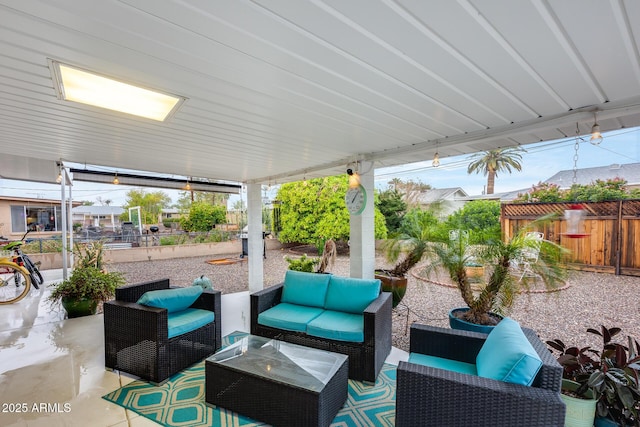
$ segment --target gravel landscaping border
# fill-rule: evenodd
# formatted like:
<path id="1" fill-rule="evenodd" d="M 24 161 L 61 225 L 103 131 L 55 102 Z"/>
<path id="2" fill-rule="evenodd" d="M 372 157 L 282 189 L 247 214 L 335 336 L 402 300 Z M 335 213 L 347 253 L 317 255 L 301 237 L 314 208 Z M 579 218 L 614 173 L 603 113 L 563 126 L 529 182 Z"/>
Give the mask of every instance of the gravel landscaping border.
<path id="1" fill-rule="evenodd" d="M 598 338 L 586 332 L 589 327 L 599 329 L 600 325 L 623 328 L 620 337 L 632 336 L 640 341 L 640 278 L 631 276 L 616 276 L 612 274 L 572 271 L 564 289 L 556 292 L 533 292 L 519 295 L 509 316 L 538 333 L 543 341 L 558 338 L 568 343 L 581 346 L 590 345 L 597 349 L 601 348 Z M 226 257 L 216 256 L 108 264 L 108 270 L 124 272 L 128 284 L 168 277 L 174 285 L 190 286 L 194 279 L 202 275 L 209 277 L 215 288 L 221 290 L 223 294 L 248 290 L 248 263 L 243 261 L 230 264 L 214 265 L 206 262 Z M 403 300 L 393 313 L 393 345 L 407 352 L 409 340 L 407 333 L 410 323 L 417 322 L 448 328 L 448 310 L 464 305 L 457 289 L 417 279 L 414 271 L 409 277 L 407 292 Z M 264 264 L 264 287 L 282 282 L 288 266 L 283 256 L 297 256 L 285 250 L 268 250 Z M 349 256 L 340 255 L 329 272 L 342 276 L 349 276 Z M 389 266 L 380 255 L 376 264 L 377 269 Z M 237 259 L 239 254 L 227 254 L 226 258 Z"/>

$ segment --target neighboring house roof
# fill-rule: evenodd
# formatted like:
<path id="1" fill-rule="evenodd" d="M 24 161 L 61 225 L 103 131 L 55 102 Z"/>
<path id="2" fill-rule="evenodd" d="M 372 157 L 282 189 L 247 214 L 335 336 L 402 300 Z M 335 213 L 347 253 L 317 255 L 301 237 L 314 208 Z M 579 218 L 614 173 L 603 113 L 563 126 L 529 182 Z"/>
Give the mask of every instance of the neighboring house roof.
<path id="1" fill-rule="evenodd" d="M 440 201 L 445 201 L 459 200 L 468 197 L 468 194 L 460 187 L 456 187 L 452 188 L 433 189 L 421 192 L 416 201 L 421 204 L 428 204 Z"/>
<path id="2" fill-rule="evenodd" d="M 55 204 L 60 205 L 62 201 L 53 199 L 31 198 L 24 197 L 6 196 L 0 196 L 0 200 L 5 200 L 10 202 L 15 201 L 15 202 L 30 203 L 40 203 Z M 73 202 L 74 205 L 78 206 L 82 202 Z"/>
<path id="3" fill-rule="evenodd" d="M 83 214 L 95 216 L 99 215 L 103 215 L 107 216 L 112 214 L 118 216 L 124 213 L 124 209 L 120 206 L 98 206 L 90 205 L 92 206 L 82 205 L 84 206 L 79 206 L 72 209 L 73 214 Z"/>
<path id="4" fill-rule="evenodd" d="M 640 185 L 640 163 L 630 163 L 626 164 L 614 164 L 607 166 L 578 169 L 576 171 L 576 184 L 587 185 L 592 183 L 598 179 L 605 180 L 619 178 L 624 179 L 628 185 Z M 563 188 L 569 188 L 573 183 L 574 170 L 562 170 L 543 182 L 548 183 L 555 184 Z"/>
<path id="5" fill-rule="evenodd" d="M 479 200 L 497 200 L 501 202 L 508 202 L 513 200 L 518 197 L 518 195 L 525 193 L 529 191 L 531 187 L 528 188 L 498 193 L 490 194 L 486 194 L 470 196 L 458 200 L 470 201 Z"/>

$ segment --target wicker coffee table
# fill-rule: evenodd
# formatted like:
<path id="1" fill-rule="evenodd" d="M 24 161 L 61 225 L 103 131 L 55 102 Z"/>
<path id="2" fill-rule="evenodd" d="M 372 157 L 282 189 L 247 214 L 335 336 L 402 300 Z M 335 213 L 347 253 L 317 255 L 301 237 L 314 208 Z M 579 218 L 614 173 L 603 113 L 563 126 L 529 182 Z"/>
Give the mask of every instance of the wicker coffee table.
<path id="1" fill-rule="evenodd" d="M 279 426 L 329 426 L 336 415 L 347 399 L 348 389 L 348 357 L 344 355 L 297 345 L 257 336 L 249 335 L 205 360 L 206 402 L 228 409 L 256 420 Z"/>

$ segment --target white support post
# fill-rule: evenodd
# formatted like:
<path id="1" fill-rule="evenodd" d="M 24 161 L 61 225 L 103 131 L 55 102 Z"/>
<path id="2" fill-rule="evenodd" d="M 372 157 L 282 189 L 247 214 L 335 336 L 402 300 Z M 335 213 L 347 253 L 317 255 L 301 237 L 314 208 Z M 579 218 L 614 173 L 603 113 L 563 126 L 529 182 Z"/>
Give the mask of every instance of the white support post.
<path id="1" fill-rule="evenodd" d="M 248 231 L 248 256 L 249 278 L 249 288 L 250 292 L 262 290 L 264 286 L 263 280 L 263 258 L 264 248 L 262 218 L 262 209 L 261 184 L 247 184 L 247 209 Z"/>
<path id="2" fill-rule="evenodd" d="M 350 276 L 356 278 L 362 278 L 373 279 L 375 267 L 375 243 L 374 220 L 374 177 L 373 164 L 370 162 L 359 162 L 359 168 L 360 182 L 366 192 L 367 197 L 364 211 L 359 215 L 350 215 Z"/>
<path id="3" fill-rule="evenodd" d="M 66 222 L 67 220 L 67 226 L 69 238 L 69 247 L 73 249 L 74 248 L 73 231 L 73 214 L 72 210 L 73 206 L 73 197 L 72 192 L 73 182 L 72 175 L 68 169 L 64 167 L 64 177 L 63 182 L 67 182 L 69 186 L 68 208 Z M 74 263 L 74 255 L 72 249 L 69 253 L 69 264 L 73 269 Z"/>
<path id="4" fill-rule="evenodd" d="M 62 179 L 60 183 L 61 197 L 61 223 L 62 245 L 62 268 L 63 280 L 66 280 L 68 276 L 68 250 L 67 217 L 67 207 L 66 190 L 67 176 L 65 168 L 61 168 Z"/>

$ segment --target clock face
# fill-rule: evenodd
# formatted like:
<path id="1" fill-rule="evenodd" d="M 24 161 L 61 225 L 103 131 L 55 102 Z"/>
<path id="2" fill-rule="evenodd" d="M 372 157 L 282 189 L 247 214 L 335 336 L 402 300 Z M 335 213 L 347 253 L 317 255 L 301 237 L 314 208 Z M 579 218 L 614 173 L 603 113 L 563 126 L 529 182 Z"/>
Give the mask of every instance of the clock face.
<path id="1" fill-rule="evenodd" d="M 366 193 L 364 188 L 361 184 L 358 187 L 352 188 L 348 190 L 345 196 L 345 200 L 346 206 L 349 212 L 353 215 L 358 215 L 362 213 L 365 207 L 366 203 Z"/>

